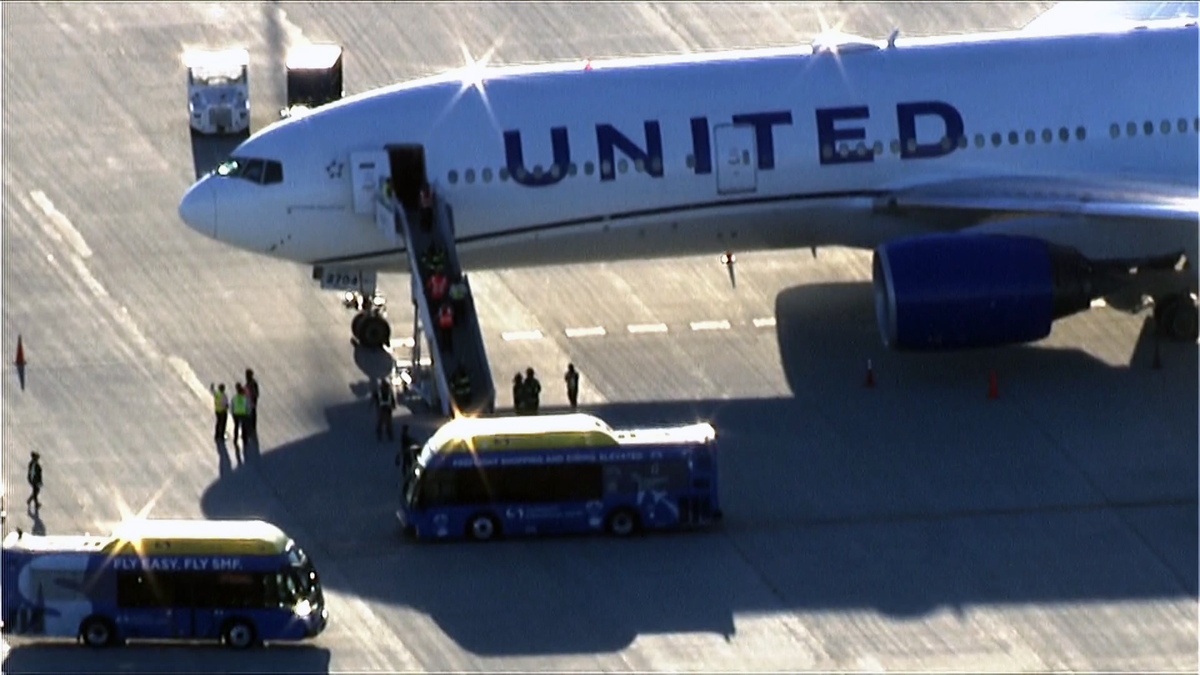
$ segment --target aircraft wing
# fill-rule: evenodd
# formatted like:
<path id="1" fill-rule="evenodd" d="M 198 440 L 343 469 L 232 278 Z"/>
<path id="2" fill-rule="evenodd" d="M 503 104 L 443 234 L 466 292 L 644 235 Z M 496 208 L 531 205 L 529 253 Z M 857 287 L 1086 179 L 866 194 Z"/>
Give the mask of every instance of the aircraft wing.
<path id="1" fill-rule="evenodd" d="M 901 188 L 881 196 L 875 204 L 875 211 L 886 214 L 943 220 L 957 229 L 992 220 L 1033 216 L 1074 216 L 1088 218 L 1137 220 L 1176 224 L 1196 224 L 1200 217 L 1200 190 L 1195 186 L 1173 186 L 1157 184 L 1034 177 L 989 177 L 960 179 Z"/>

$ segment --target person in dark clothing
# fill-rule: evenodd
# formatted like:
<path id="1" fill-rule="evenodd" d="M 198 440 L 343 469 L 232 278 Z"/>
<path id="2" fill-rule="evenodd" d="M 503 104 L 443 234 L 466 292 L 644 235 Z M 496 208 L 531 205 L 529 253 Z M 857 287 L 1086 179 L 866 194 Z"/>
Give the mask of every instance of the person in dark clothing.
<path id="1" fill-rule="evenodd" d="M 396 456 L 396 463 L 400 468 L 401 474 L 407 482 L 407 478 L 414 464 L 419 447 L 415 440 L 410 434 L 408 424 L 402 425 L 402 430 L 399 449 Z"/>
<path id="2" fill-rule="evenodd" d="M 247 368 L 245 372 L 246 382 L 245 386 L 248 402 L 248 413 L 245 422 L 245 426 L 244 433 L 246 438 L 253 438 L 257 441 L 257 415 L 259 404 L 259 384 L 255 377 L 252 369 Z"/>
<path id="3" fill-rule="evenodd" d="M 568 400 L 570 406 L 573 410 L 577 408 L 578 400 L 579 374 L 576 370 L 573 364 L 568 364 L 567 370 L 564 377 L 566 383 Z"/>
<path id="4" fill-rule="evenodd" d="M 524 385 L 526 393 L 527 403 L 527 412 L 530 414 L 536 414 L 539 408 L 541 387 L 540 382 L 535 378 L 534 368 L 527 368 Z"/>
<path id="5" fill-rule="evenodd" d="M 33 506 L 33 513 L 37 513 L 40 509 L 40 494 L 43 484 L 43 480 L 42 467 L 40 463 L 40 454 L 35 451 L 30 454 L 31 457 L 27 471 L 27 480 L 31 488 L 31 494 L 27 501 L 27 506 Z"/>
<path id="6" fill-rule="evenodd" d="M 514 411 L 518 414 L 523 414 L 525 407 L 525 389 L 522 374 L 518 372 L 513 379 L 512 391 Z"/>
<path id="7" fill-rule="evenodd" d="M 396 405 L 393 389 L 389 381 L 383 377 L 373 397 L 377 410 L 377 417 L 376 432 L 377 440 L 382 441 L 385 430 L 388 440 L 394 440 L 394 434 L 392 421 L 393 411 Z"/>
<path id="8" fill-rule="evenodd" d="M 449 383 L 455 400 L 459 408 L 464 408 L 470 403 L 471 389 L 471 383 L 470 378 L 463 366 L 459 365 L 454 372 L 452 377 Z"/>

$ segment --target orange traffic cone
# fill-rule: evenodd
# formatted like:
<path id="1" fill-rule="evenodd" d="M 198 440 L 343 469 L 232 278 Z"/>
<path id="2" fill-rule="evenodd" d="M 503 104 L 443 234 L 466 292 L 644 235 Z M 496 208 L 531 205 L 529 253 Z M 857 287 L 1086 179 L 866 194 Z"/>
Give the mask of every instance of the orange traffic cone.
<path id="1" fill-rule="evenodd" d="M 999 395 L 998 392 L 998 386 L 996 374 L 994 370 L 990 370 L 989 375 L 988 392 L 987 397 L 990 399 L 997 399 Z"/>
<path id="2" fill-rule="evenodd" d="M 866 377 L 864 383 L 864 387 L 869 388 L 873 388 L 875 385 L 875 380 L 873 370 L 873 366 L 872 361 L 868 358 L 867 364 Z"/>

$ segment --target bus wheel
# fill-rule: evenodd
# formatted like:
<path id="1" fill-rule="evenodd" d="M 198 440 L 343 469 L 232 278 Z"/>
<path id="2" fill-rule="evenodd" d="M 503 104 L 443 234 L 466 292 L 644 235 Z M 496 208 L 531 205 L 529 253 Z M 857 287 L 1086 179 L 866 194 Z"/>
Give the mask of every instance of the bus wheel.
<path id="1" fill-rule="evenodd" d="M 612 534 L 619 537 L 627 537 L 634 533 L 638 527 L 638 519 L 636 515 L 632 510 L 625 508 L 621 508 L 616 510 L 609 515 L 607 525 L 607 530 Z"/>
<path id="2" fill-rule="evenodd" d="M 80 634 L 85 644 L 90 647 L 99 648 L 111 646 L 115 641 L 115 632 L 110 621 L 102 617 L 88 617 L 81 626 Z"/>
<path id="3" fill-rule="evenodd" d="M 231 648 L 240 650 L 245 649 L 253 645 L 256 637 L 254 629 L 248 622 L 242 619 L 233 619 L 226 624 L 223 631 L 223 637 L 226 644 Z"/>
<path id="4" fill-rule="evenodd" d="M 482 542 L 494 539 L 497 533 L 498 528 L 495 520 L 492 516 L 485 514 L 480 514 L 471 518 L 467 526 L 467 536 L 474 540 Z"/>

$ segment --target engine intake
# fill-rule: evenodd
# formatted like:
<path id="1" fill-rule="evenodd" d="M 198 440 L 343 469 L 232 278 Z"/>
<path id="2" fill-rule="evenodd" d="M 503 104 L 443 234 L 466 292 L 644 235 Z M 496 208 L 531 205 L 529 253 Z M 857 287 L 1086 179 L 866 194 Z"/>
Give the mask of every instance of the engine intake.
<path id="1" fill-rule="evenodd" d="M 953 350 L 1019 344 L 1039 340 L 1049 335 L 1053 322 L 1088 308 L 1092 299 L 1102 296 L 1092 262 L 1073 249 L 1054 246 L 1036 238 L 990 234 L 924 235 L 887 242 L 874 250 L 873 285 L 877 321 L 885 347 L 897 350 Z"/>

